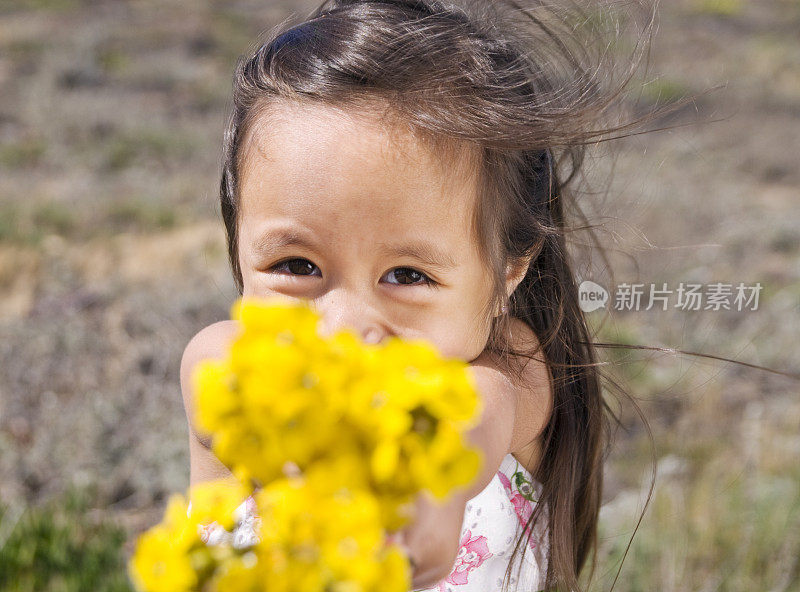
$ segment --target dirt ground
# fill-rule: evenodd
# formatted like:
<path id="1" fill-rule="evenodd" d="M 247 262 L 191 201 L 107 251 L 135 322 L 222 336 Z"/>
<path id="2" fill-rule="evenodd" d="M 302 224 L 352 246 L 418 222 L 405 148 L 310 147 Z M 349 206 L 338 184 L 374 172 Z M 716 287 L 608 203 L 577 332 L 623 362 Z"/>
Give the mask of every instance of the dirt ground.
<path id="1" fill-rule="evenodd" d="M 95 486 L 97 510 L 114 517 L 134 534 L 158 521 L 169 494 L 188 487 L 188 439 L 177 371 L 184 346 L 201 327 L 226 317 L 236 292 L 230 276 L 217 197 L 222 134 L 228 113 L 231 76 L 236 58 L 264 31 L 294 11 L 303 15 L 313 2 L 198 2 L 190 12 L 179 2 L 26 0 L 0 10 L 0 502 L 27 506 L 59 496 L 71 486 Z M 603 340 L 697 351 L 794 372 L 800 370 L 800 4 L 795 0 L 664 0 L 646 74 L 641 74 L 640 105 L 667 104 L 693 94 L 697 99 L 659 123 L 674 127 L 599 146 L 588 164 L 588 177 L 608 186 L 606 194 L 581 196 L 615 269 L 612 279 L 597 253 L 582 253 L 577 274 L 608 288 L 635 282 L 676 288 L 680 282 L 762 284 L 758 310 L 600 310 L 588 314 Z M 652 509 L 651 529 L 672 517 L 694 534 L 725 518 L 712 503 L 735 484 L 757 478 L 794 512 L 772 518 L 781 528 L 798 530 L 799 475 L 795 466 L 800 450 L 800 399 L 797 381 L 713 360 L 671 354 L 607 351 L 654 428 L 660 482 L 680 505 Z M 621 409 L 625 426 L 608 464 L 603 521 L 614 536 L 626 538 L 648 490 L 651 460 L 644 430 L 630 407 Z M 773 582 L 797 582 L 796 542 L 770 541 L 787 557 L 776 565 Z M 728 551 L 720 551 L 700 567 L 682 556 L 683 575 L 718 573 Z M 660 554 L 659 590 L 683 589 Z M 747 540 L 745 524 L 725 531 L 723 539 Z M 617 154 L 612 177 L 608 157 Z"/>

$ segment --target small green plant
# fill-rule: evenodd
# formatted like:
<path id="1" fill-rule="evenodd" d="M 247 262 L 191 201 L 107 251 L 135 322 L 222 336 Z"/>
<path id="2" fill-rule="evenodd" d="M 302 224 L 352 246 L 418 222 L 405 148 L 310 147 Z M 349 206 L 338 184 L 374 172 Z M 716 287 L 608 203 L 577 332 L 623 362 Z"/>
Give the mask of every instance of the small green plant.
<path id="1" fill-rule="evenodd" d="M 647 82 L 642 85 L 642 90 L 643 98 L 652 103 L 663 104 L 673 103 L 683 98 L 689 94 L 689 90 L 685 85 L 678 81 L 660 77 Z"/>
<path id="2" fill-rule="evenodd" d="M 17 9 L 50 11 L 58 13 L 73 11 L 79 8 L 84 4 L 83 0 L 16 0 L 15 4 Z"/>
<path id="3" fill-rule="evenodd" d="M 19 212 L 16 206 L 9 204 L 3 204 L 0 208 L 0 242 L 13 241 L 19 240 L 18 239 Z"/>
<path id="4" fill-rule="evenodd" d="M 42 139 L 30 137 L 19 141 L 0 146 L 0 167 L 9 168 L 31 167 L 37 165 L 40 161 L 45 152 L 46 146 Z"/>
<path id="5" fill-rule="evenodd" d="M 700 14 L 705 14 L 715 16 L 724 16 L 726 17 L 735 16 L 741 13 L 743 9 L 743 5 L 742 0 L 697 0 L 694 7 L 696 12 Z"/>
<path id="6" fill-rule="evenodd" d="M 189 135 L 152 129 L 141 129 L 121 132 L 112 138 L 105 149 L 105 168 L 110 171 L 121 171 L 137 164 L 141 164 L 151 161 L 164 162 L 185 160 L 193 155 L 197 144 L 196 139 Z"/>
<path id="7" fill-rule="evenodd" d="M 113 202 L 108 211 L 108 221 L 113 231 L 160 229 L 168 229 L 174 227 L 177 222 L 176 211 L 168 204 L 162 204 L 140 199 Z"/>
<path id="8" fill-rule="evenodd" d="M 28 507 L 19 512 L 0 504 L 0 592 L 83 592 L 89 590 L 96 592 L 129 592 L 131 588 L 125 569 L 122 546 L 126 537 L 124 530 L 107 519 L 91 517 L 88 511 L 90 495 L 87 491 L 71 490 L 62 498 L 40 507 Z"/>
<path id="9" fill-rule="evenodd" d="M 117 74 L 123 72 L 129 63 L 129 57 L 123 51 L 113 48 L 107 48 L 98 50 L 95 57 L 98 64 L 104 72 L 111 74 Z"/>
<path id="10" fill-rule="evenodd" d="M 75 214 L 75 208 L 58 202 L 47 202 L 34 209 L 32 216 L 32 221 L 38 235 L 53 233 L 65 236 L 70 235 L 78 226 Z"/>

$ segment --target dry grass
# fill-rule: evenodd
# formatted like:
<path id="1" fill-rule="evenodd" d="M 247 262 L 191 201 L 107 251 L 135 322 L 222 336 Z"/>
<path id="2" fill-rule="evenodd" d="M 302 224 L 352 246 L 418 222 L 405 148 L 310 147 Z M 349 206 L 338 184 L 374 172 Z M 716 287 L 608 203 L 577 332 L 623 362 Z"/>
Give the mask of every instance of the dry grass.
<path id="1" fill-rule="evenodd" d="M 157 520 L 169 494 L 188 485 L 187 431 L 179 392 L 178 367 L 183 346 L 198 329 L 225 316 L 235 293 L 227 268 L 222 228 L 215 199 L 219 153 L 234 60 L 262 30 L 281 20 L 296 3 L 202 3 L 190 13 L 178 2 L 134 3 L 28 0 L 0 12 L 0 456 L 0 502 L 9 507 L 29 507 L 60 498 L 73 486 L 94 487 L 93 507 L 134 535 Z M 800 365 L 796 340 L 800 330 L 800 170 L 796 164 L 800 148 L 800 9 L 795 0 L 713 1 L 664 1 L 643 101 L 672 101 L 719 84 L 726 85 L 673 116 L 668 123 L 690 125 L 621 142 L 610 190 L 603 204 L 587 195 L 585 205 L 604 221 L 600 236 L 610 248 L 616 282 L 762 282 L 759 311 L 591 313 L 602 339 L 707 352 L 796 371 Z M 729 365 L 678 356 L 605 351 L 643 408 L 654 430 L 659 473 L 655 495 L 626 559 L 616 590 L 800 590 L 797 558 L 800 552 L 799 398 L 798 383 Z M 602 589 L 608 589 L 646 496 L 651 459 L 646 435 L 628 405 L 620 409 L 624 426 L 608 465 L 601 554 Z M 584 262 L 581 274 L 609 287 L 613 284 L 596 256 Z M 603 180 L 609 164 L 601 158 L 590 162 L 590 174 Z"/>

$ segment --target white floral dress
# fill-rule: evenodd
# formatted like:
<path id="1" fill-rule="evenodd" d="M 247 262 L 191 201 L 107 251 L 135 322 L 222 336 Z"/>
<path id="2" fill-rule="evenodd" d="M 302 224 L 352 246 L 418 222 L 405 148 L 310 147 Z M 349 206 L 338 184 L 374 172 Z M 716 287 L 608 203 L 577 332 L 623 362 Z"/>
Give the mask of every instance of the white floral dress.
<path id="1" fill-rule="evenodd" d="M 506 570 L 517 541 L 533 511 L 543 488 L 511 453 L 504 457 L 497 473 L 483 491 L 468 501 L 462 523 L 460 545 L 456 561 L 450 574 L 433 587 L 415 590 L 414 592 L 500 592 Z M 531 591 L 543 589 L 550 540 L 545 525 L 546 513 L 538 522 L 522 559 L 522 547 L 518 552 L 509 578 L 508 591 Z M 201 535 L 207 545 L 228 544 L 240 548 L 254 544 L 257 540 L 259 520 L 255 513 L 255 503 L 251 496 L 236 509 L 237 524 L 231 533 L 214 523 L 202 528 Z"/>
<path id="2" fill-rule="evenodd" d="M 426 588 L 421 592 L 499 592 L 502 588 L 503 579 L 517 541 L 533 511 L 541 493 L 542 487 L 511 453 L 504 457 L 497 473 L 484 490 L 467 502 L 461 530 L 460 547 L 456 561 L 450 575 L 431 588 Z M 507 591 L 533 591 L 543 589 L 545 573 L 549 551 L 549 539 L 547 535 L 545 514 L 538 521 L 526 549 L 520 547 L 510 574 Z M 519 558 L 524 549 L 524 558 Z M 520 565 L 519 576 L 516 571 Z"/>

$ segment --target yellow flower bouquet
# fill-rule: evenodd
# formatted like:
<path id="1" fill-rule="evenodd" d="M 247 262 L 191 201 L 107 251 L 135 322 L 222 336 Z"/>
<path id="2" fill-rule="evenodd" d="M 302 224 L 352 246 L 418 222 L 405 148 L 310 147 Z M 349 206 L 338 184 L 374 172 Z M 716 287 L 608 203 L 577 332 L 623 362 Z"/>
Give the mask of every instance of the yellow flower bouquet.
<path id="1" fill-rule="evenodd" d="M 408 341 L 393 337 L 378 345 L 362 343 L 349 329 L 323 339 L 317 332 L 319 317 L 304 301 L 238 299 L 230 313 L 242 326 L 225 360 L 204 360 L 193 373 L 197 426 L 212 435 L 212 450 L 231 470 L 237 481 L 204 482 L 190 489 L 191 507 L 183 496 L 175 495 L 169 501 L 163 522 L 141 535 L 129 566 L 132 581 L 140 592 L 232 591 L 307 592 L 408 592 L 411 576 L 406 557 L 396 545 L 387 545 L 386 535 L 412 520 L 413 497 L 423 489 L 444 500 L 453 488 L 470 485 L 480 469 L 481 451 L 467 445 L 464 435 L 479 419 L 481 402 L 465 361 L 443 358 L 432 345 L 422 340 Z M 235 525 L 235 510 L 248 495 L 254 501 L 259 525 L 257 540 L 246 546 L 207 545 L 199 534 L 212 523 L 228 530 Z"/>

